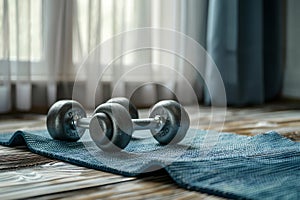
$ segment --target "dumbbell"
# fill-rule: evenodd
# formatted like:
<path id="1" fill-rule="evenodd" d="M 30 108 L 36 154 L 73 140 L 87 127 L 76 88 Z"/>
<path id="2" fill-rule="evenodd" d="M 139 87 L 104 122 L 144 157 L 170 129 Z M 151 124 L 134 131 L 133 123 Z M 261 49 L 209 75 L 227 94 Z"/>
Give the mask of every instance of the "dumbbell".
<path id="1" fill-rule="evenodd" d="M 171 100 L 163 100 L 154 105 L 150 112 L 149 118 L 143 119 L 130 119 L 128 114 L 120 111 L 118 105 L 113 103 L 103 104 L 97 107 L 90 122 L 89 127 L 91 137 L 98 147 L 105 151 L 116 151 L 121 150 L 127 146 L 131 138 L 133 130 L 145 130 L 149 129 L 156 140 L 162 145 L 175 144 L 181 141 L 185 136 L 190 124 L 189 116 L 183 107 L 175 101 Z M 111 119 L 110 123 L 103 120 L 102 112 L 103 113 L 107 114 Z"/>
<path id="2" fill-rule="evenodd" d="M 121 98 L 123 99 L 113 99 L 108 102 L 97 107 L 92 118 L 87 118 L 83 108 L 77 101 L 68 101 L 64 100 L 56 103 L 49 109 L 47 120 L 47 127 L 50 134 L 54 139 L 57 139 L 71 141 L 77 141 L 83 134 L 85 129 L 89 128 L 91 137 L 98 147 L 105 151 L 118 151 L 124 149 L 128 144 L 134 130 L 139 130 L 150 129 L 155 139 L 161 144 L 178 143 L 183 139 L 189 126 L 189 118 L 187 113 L 181 105 L 174 101 L 162 101 L 156 104 L 152 109 L 148 119 L 131 119 L 135 116 L 138 116 L 136 108 L 127 99 Z M 129 105 L 127 110 L 124 106 Z"/>
<path id="3" fill-rule="evenodd" d="M 89 129 L 89 124 L 91 117 L 87 118 L 86 113 L 84 109 L 81 104 L 73 100 L 61 100 L 52 105 L 48 112 L 47 119 L 47 128 L 50 135 L 53 139 L 63 140 L 68 141 L 76 141 L 80 139 L 84 133 L 85 129 Z M 123 97 L 116 97 L 118 98 L 113 98 L 108 101 L 110 103 L 116 103 L 127 109 L 132 119 L 133 118 L 138 118 L 138 112 L 135 106 L 127 99 Z M 108 119 L 106 119 L 106 114 L 101 114 L 103 119 L 107 124 Z M 122 108 L 119 109 L 123 110 Z"/>

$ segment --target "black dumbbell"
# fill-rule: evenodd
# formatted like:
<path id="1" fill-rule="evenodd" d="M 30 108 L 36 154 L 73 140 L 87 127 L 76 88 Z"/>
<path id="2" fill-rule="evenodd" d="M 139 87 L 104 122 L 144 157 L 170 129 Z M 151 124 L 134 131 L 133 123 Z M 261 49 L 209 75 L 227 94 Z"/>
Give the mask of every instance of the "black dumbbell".
<path id="1" fill-rule="evenodd" d="M 129 119 L 125 113 L 119 111 L 119 109 L 117 105 L 113 103 L 103 104 L 97 107 L 91 120 L 89 125 L 91 137 L 98 147 L 105 151 L 115 151 L 120 150 L 126 147 L 130 140 L 134 130 L 144 130 L 149 129 L 156 140 L 162 145 L 171 144 L 175 144 L 179 142 L 184 138 L 189 127 L 190 121 L 187 113 L 181 105 L 175 101 L 169 100 L 165 100 L 156 104 L 151 110 L 149 118 L 145 119 Z M 102 113 L 106 113 L 110 118 L 110 122 L 104 121 L 103 118 Z"/>
<path id="2" fill-rule="evenodd" d="M 47 127 L 48 131 L 52 138 L 61 140 L 70 141 L 76 141 L 80 139 L 84 133 L 85 129 L 89 129 L 89 123 L 91 119 L 86 117 L 86 113 L 81 104 L 75 101 L 71 100 L 61 100 L 52 105 L 48 112 L 47 119 Z M 107 102 L 113 102 L 118 104 L 127 109 L 132 119 L 133 118 L 138 118 L 138 112 L 134 105 L 127 99 L 122 97 L 112 98 Z M 100 113 L 101 117 L 105 123 L 109 123 L 109 122 L 106 116 L 108 114 Z M 121 107 L 120 109 L 125 112 Z"/>

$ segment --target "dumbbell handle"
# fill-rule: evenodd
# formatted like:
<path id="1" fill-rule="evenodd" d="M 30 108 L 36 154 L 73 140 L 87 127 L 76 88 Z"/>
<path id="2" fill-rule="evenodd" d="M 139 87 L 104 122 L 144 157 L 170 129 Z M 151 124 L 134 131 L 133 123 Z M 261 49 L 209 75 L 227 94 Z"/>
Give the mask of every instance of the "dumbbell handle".
<path id="1" fill-rule="evenodd" d="M 153 129 L 160 130 L 163 126 L 165 122 L 165 119 L 162 117 L 157 115 L 153 118 L 136 119 L 132 119 L 133 126 L 134 130 L 142 130 Z M 81 118 L 76 120 L 76 118 L 74 121 L 75 125 L 79 127 L 88 129 L 91 119 L 90 117 L 86 118 Z M 101 114 L 100 112 L 99 114 Z"/>
<path id="2" fill-rule="evenodd" d="M 132 119 L 133 125 L 134 130 L 142 130 L 153 129 L 160 130 L 163 126 L 165 122 L 165 119 L 162 117 L 157 115 L 153 118 L 136 119 Z"/>
<path id="3" fill-rule="evenodd" d="M 77 120 L 74 120 L 75 125 L 79 127 L 88 129 L 89 128 L 90 120 L 91 122 L 91 117 L 86 117 L 88 118 L 81 118 Z"/>

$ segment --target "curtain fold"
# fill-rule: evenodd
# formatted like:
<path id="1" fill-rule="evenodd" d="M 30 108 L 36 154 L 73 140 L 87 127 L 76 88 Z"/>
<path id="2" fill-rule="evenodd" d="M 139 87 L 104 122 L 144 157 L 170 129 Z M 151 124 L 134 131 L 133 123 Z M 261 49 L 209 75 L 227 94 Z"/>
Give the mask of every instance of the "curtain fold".
<path id="1" fill-rule="evenodd" d="M 32 40 L 30 32 L 31 32 L 31 25 L 30 21 L 31 13 L 31 1 L 27 2 L 23 1 L 15 1 L 16 15 L 16 32 L 20 34 L 16 34 L 16 70 L 17 68 L 16 75 L 17 79 L 16 80 L 16 108 L 19 110 L 29 110 L 31 107 L 31 97 L 32 93 L 31 82 L 31 50 Z"/>
<path id="2" fill-rule="evenodd" d="M 47 70 L 47 84 L 48 104 L 51 105 L 56 101 L 57 97 L 57 85 L 58 81 L 65 82 L 69 82 L 73 80 L 72 72 L 74 72 L 73 68 L 72 53 L 72 37 L 73 1 L 63 0 L 45 0 L 44 3 L 45 20 L 44 27 L 45 32 L 44 35 L 45 46 L 44 47 L 44 63 Z M 66 96 L 70 96 L 71 92 L 67 86 L 64 83 L 61 88 L 66 95 Z"/>
<path id="3" fill-rule="evenodd" d="M 1 2 L 2 6 L 1 18 L 2 20 L 0 21 L 1 25 L 0 32 L 1 36 L 0 43 L 1 46 L 0 51 L 2 59 L 3 60 L 0 66 L 0 77 L 1 75 L 0 82 L 0 113 L 3 112 L 8 112 L 11 108 L 11 74 L 10 70 L 9 53 L 9 45 L 10 47 L 9 40 L 9 19 L 8 6 L 8 2 L 9 1 L 5 0 Z"/>
<path id="4" fill-rule="evenodd" d="M 284 71 L 286 52 L 285 53 L 286 23 L 286 2 L 281 0 L 265 0 L 263 5 L 264 7 L 264 53 L 264 59 L 264 84 L 265 100 L 271 100 L 280 95 L 283 87 Z"/>
<path id="5" fill-rule="evenodd" d="M 300 99 L 300 88 L 299 90 L 300 81 L 299 76 L 300 78 L 300 48 L 299 50 L 300 42 L 299 36 L 300 34 L 300 28 L 299 24 L 300 12 L 300 1 L 294 0 L 288 0 L 286 8 L 287 13 L 286 22 L 286 57 L 285 64 L 286 66 L 284 78 L 283 95 L 289 98 L 293 98 Z"/>

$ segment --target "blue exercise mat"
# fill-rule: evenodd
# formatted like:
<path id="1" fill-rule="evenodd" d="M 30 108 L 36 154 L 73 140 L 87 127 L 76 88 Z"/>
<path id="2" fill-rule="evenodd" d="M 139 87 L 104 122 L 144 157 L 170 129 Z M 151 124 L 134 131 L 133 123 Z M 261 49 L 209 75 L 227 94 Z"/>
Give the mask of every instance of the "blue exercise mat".
<path id="1" fill-rule="evenodd" d="M 227 133 L 220 133 L 212 145 L 205 145 L 208 132 L 198 130 L 190 129 L 186 137 L 180 144 L 167 146 L 165 147 L 158 144 L 152 137 L 138 138 L 133 138 L 124 151 L 116 153 L 109 153 L 99 150 L 91 140 L 87 132 L 79 142 L 66 142 L 51 139 L 46 130 L 26 132 L 22 131 L 18 131 L 14 133 L 6 133 L 0 134 L 0 144 L 7 146 L 27 145 L 30 151 L 35 153 L 86 167 L 128 176 L 135 176 L 141 173 L 154 171 L 163 168 L 178 185 L 184 188 L 230 198 L 261 199 L 300 199 L 300 143 L 294 142 L 282 136 L 275 132 L 270 132 L 252 137 L 243 136 Z M 145 130 L 143 134 L 147 134 Z"/>

